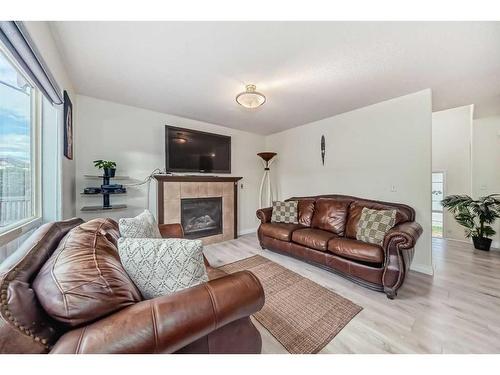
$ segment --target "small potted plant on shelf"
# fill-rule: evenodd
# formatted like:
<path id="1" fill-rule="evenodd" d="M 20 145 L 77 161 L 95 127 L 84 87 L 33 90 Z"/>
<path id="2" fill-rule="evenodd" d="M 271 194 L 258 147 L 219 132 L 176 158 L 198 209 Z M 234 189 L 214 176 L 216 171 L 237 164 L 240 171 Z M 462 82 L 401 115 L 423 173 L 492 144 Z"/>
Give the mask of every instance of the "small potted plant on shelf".
<path id="1" fill-rule="evenodd" d="M 490 224 L 494 223 L 496 219 L 500 217 L 500 200 L 497 200 L 498 194 L 493 194 L 473 200 L 469 195 L 451 195 L 442 200 L 442 205 L 452 213 L 456 221 L 465 228 L 465 236 L 468 238 L 472 237 L 473 242 L 476 249 L 488 251 L 491 246 L 491 238 L 496 232 Z"/>
<path id="2" fill-rule="evenodd" d="M 103 160 L 96 160 L 93 162 L 94 166 L 100 169 L 103 169 L 104 177 L 109 177 L 111 178 L 115 176 L 116 166 L 116 162 Z"/>

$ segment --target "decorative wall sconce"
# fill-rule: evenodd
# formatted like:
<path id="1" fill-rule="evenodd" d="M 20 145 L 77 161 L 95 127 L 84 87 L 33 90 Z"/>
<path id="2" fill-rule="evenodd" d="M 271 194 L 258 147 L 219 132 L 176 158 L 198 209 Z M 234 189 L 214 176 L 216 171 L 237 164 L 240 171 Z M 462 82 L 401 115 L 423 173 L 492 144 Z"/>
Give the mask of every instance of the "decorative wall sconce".
<path id="1" fill-rule="evenodd" d="M 325 146 L 325 137 L 326 136 L 322 135 L 321 140 L 321 153 L 322 163 L 323 167 L 325 163 L 325 155 L 326 151 Z"/>

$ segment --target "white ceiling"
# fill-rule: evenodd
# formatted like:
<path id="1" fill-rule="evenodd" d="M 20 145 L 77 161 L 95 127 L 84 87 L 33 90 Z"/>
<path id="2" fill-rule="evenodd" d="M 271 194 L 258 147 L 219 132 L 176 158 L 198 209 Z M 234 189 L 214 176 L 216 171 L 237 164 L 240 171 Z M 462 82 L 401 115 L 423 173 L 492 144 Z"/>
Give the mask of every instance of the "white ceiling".
<path id="1" fill-rule="evenodd" d="M 433 110 L 439 110 L 470 104 L 476 104 L 476 116 L 500 113 L 500 22 L 196 22 L 52 22 L 51 26 L 78 93 L 121 103 L 263 134 L 269 134 L 427 88 L 433 90 Z M 256 110 L 247 110 L 236 104 L 235 97 L 250 82 L 268 98 L 266 104 Z"/>

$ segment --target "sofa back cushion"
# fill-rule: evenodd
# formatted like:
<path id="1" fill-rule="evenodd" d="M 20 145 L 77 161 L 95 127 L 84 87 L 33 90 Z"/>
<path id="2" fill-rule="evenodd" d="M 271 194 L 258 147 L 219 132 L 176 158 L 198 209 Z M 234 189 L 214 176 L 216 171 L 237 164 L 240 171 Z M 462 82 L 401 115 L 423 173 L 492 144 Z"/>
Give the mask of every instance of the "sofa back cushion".
<path id="1" fill-rule="evenodd" d="M 308 198 L 304 199 L 299 199 L 298 202 L 298 220 L 299 224 L 309 227 L 311 226 L 313 216 L 315 207 L 315 199 L 310 199 L 312 198 L 306 199 Z"/>
<path id="2" fill-rule="evenodd" d="M 315 203 L 311 226 L 311 227 L 329 231 L 339 236 L 344 236 L 346 225 L 346 223 L 349 207 L 351 200 L 347 198 L 318 198 Z"/>
<path id="3" fill-rule="evenodd" d="M 401 204 L 372 201 L 370 200 L 363 200 L 359 199 L 352 202 L 349 209 L 345 237 L 356 239 L 358 224 L 362 214 L 363 208 L 366 208 L 376 210 L 396 210 L 396 216 L 394 226 L 404 222 L 414 220 L 414 212 L 411 207 Z"/>
<path id="4" fill-rule="evenodd" d="M 110 219 L 95 219 L 76 227 L 69 232 L 40 271 L 33 284 L 37 297 L 45 311 L 54 319 L 69 327 L 75 327 L 92 321 L 140 301 L 141 295 L 122 267 L 116 246 L 119 235 L 118 226 L 116 222 Z"/>
<path id="5" fill-rule="evenodd" d="M 65 221 L 48 223 L 41 226 L 29 236 L 15 252 L 0 265 L 0 294 L 1 298 L 0 319 L 0 353 L 43 353 L 48 352 L 49 346 L 55 342 L 61 333 L 57 322 L 51 319 L 41 306 L 30 283 L 43 265 L 52 254 L 68 231 L 83 222 L 80 218 Z"/>

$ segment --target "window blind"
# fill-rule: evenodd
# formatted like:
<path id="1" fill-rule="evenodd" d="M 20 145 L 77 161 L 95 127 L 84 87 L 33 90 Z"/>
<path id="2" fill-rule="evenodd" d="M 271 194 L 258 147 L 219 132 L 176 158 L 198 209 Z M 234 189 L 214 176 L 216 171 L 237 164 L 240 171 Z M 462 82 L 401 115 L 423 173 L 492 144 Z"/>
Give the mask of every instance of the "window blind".
<path id="1" fill-rule="evenodd" d="M 0 39 L 24 71 L 43 94 L 52 104 L 59 105 L 63 103 L 63 99 L 61 90 L 54 79 L 24 26 L 21 21 L 0 21 Z"/>

